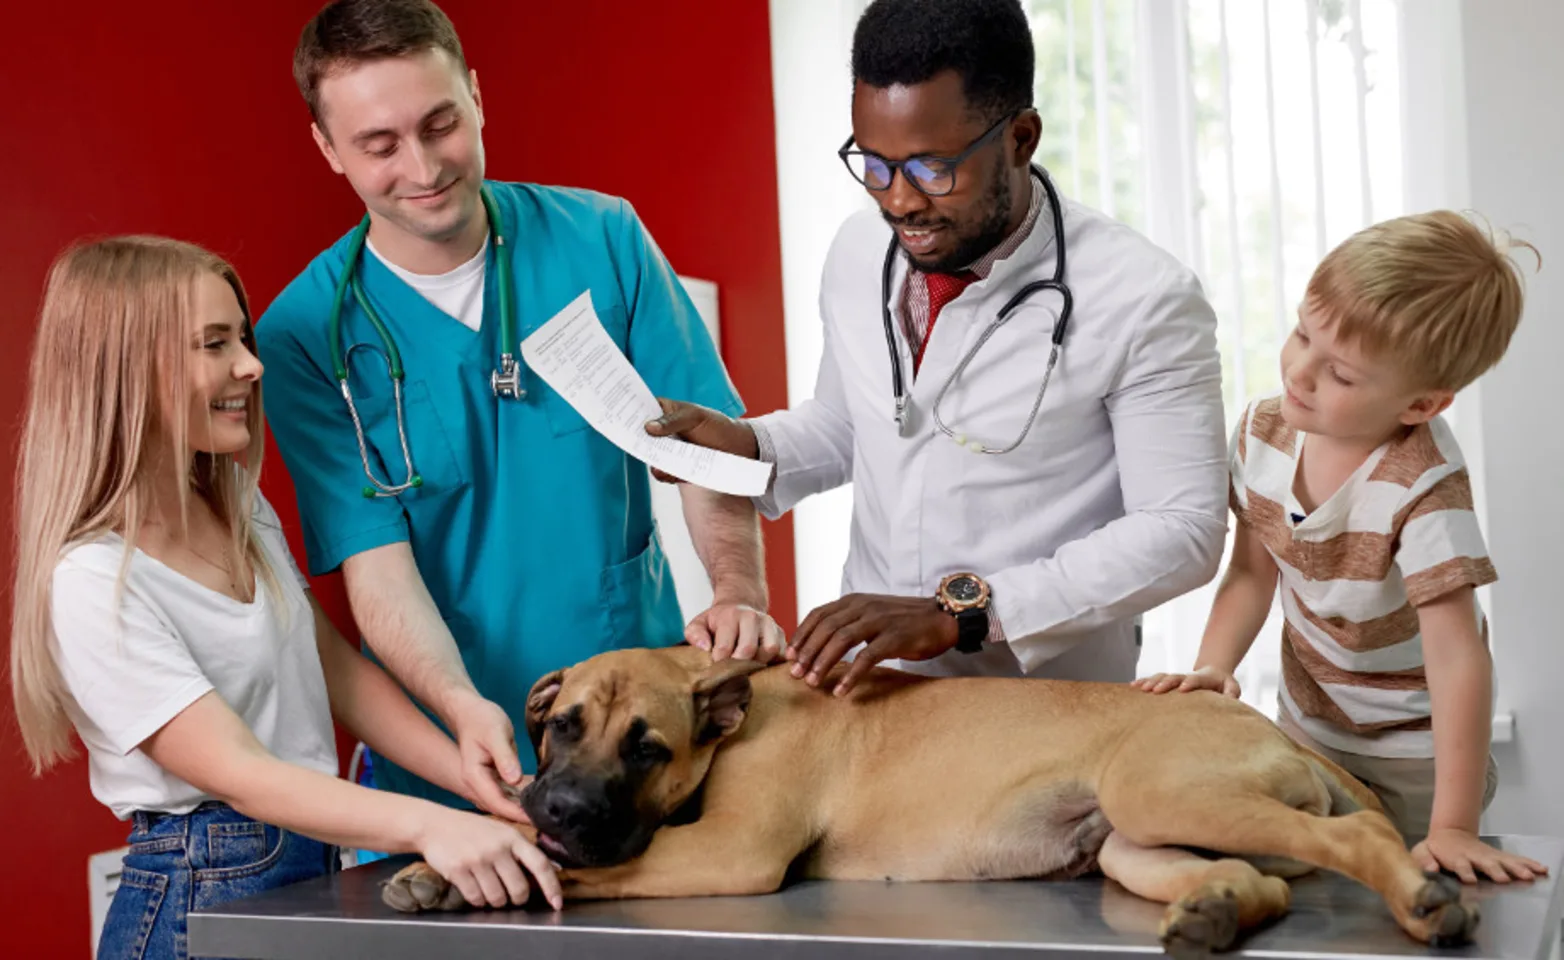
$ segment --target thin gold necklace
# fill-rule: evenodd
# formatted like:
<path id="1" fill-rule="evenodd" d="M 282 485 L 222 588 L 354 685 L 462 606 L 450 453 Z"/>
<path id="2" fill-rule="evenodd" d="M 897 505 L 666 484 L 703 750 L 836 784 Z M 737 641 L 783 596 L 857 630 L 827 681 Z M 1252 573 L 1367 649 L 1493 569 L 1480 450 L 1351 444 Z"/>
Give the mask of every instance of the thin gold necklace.
<path id="1" fill-rule="evenodd" d="M 233 595 L 243 598 L 248 597 L 248 592 L 241 590 L 235 573 L 228 563 L 216 563 L 196 548 L 193 542 L 187 539 L 185 545 L 193 555 L 218 571 L 223 574 Z"/>

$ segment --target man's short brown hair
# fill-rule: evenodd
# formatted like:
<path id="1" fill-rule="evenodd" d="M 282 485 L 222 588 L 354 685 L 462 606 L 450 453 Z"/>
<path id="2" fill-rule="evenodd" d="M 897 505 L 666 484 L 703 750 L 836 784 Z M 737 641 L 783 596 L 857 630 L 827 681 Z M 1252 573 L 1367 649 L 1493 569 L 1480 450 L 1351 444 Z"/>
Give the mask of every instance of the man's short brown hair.
<path id="1" fill-rule="evenodd" d="M 320 84 L 333 70 L 382 59 L 400 57 L 438 49 L 447 53 L 466 77 L 467 66 L 457 33 L 449 18 L 430 0 L 333 0 L 305 25 L 294 54 L 293 71 L 295 81 L 322 133 L 326 132 L 319 95 Z"/>
<path id="2" fill-rule="evenodd" d="M 1523 280 L 1510 252 L 1517 247 L 1537 252 L 1529 243 L 1498 237 L 1457 212 L 1441 210 L 1384 221 L 1354 234 L 1324 257 L 1307 285 L 1305 303 L 1322 312 L 1327 323 L 1338 323 L 1337 338 L 1358 342 L 1365 353 L 1384 357 L 1417 382 L 1418 387 L 1460 391 L 1501 359 L 1522 316 Z"/>

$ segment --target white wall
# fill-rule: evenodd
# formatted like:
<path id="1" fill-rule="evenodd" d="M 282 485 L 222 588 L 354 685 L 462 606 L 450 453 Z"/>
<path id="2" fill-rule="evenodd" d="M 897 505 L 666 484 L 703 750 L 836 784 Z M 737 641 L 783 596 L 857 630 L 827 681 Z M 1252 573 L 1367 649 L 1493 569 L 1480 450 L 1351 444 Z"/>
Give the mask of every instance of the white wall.
<path id="1" fill-rule="evenodd" d="M 1461 0 L 1461 66 L 1464 73 L 1465 154 L 1472 206 L 1498 225 L 1536 244 L 1543 256 L 1542 271 L 1528 278 L 1526 315 L 1505 359 L 1481 384 L 1480 424 L 1489 547 L 1501 577 L 1490 593 L 1493 644 L 1500 685 L 1500 709 L 1515 713 L 1514 742 L 1495 745 L 1503 781 L 1486 826 L 1496 832 L 1564 835 L 1564 644 L 1559 635 L 1559 549 L 1564 543 L 1564 514 L 1558 499 L 1564 488 L 1564 424 L 1558 417 L 1559 360 L 1564 357 L 1564 206 L 1564 119 L 1557 97 L 1564 88 L 1564 60 L 1558 48 L 1564 37 L 1564 4 L 1554 0 Z"/>
<path id="2" fill-rule="evenodd" d="M 829 244 L 844 218 L 870 202 L 835 154 L 851 130 L 851 40 L 856 21 L 869 0 L 772 0 L 769 7 L 777 149 L 786 352 L 790 407 L 812 397 L 821 355 L 822 330 L 818 307 L 819 282 Z M 848 550 L 851 485 L 806 500 L 792 511 L 799 616 L 840 596 L 842 570 Z"/>

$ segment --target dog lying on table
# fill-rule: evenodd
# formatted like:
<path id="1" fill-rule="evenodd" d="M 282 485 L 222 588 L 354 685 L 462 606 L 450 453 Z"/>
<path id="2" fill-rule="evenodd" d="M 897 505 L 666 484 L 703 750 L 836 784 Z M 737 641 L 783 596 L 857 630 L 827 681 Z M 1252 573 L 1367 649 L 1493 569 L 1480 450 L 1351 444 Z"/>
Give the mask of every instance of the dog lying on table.
<path id="1" fill-rule="evenodd" d="M 1378 891 L 1405 932 L 1426 944 L 1467 943 L 1479 917 L 1454 880 L 1422 872 L 1371 792 L 1336 765 L 1298 746 L 1259 712 L 1211 692 L 1159 697 L 1124 685 L 1023 679 L 929 678 L 877 668 L 844 698 L 791 678 L 787 665 L 711 661 L 704 650 L 676 647 L 609 652 L 540 679 L 528 697 L 526 726 L 540 759 L 538 776 L 521 793 L 537 844 L 564 868 L 560 878 L 568 899 L 749 895 L 773 892 L 790 876 L 839 880 L 955 881 L 1074 877 L 1097 870 L 1141 896 L 1167 904 L 1160 935 L 1170 953 L 1228 950 L 1244 932 L 1284 915 L 1290 902 L 1287 881 L 1318 866 L 1340 872 Z M 386 903 L 403 911 L 464 908 L 460 893 L 421 861 L 400 871 L 382 890 Z"/>

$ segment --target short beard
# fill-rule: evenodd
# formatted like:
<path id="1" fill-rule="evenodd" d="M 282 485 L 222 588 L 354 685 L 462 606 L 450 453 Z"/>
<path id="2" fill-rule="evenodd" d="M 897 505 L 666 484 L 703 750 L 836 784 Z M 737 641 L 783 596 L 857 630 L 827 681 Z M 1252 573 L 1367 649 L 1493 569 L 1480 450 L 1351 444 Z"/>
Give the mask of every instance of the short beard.
<path id="1" fill-rule="evenodd" d="M 949 255 L 933 263 L 923 264 L 911 260 L 913 268 L 926 273 L 954 273 L 965 269 L 1001 244 L 1007 236 L 1013 194 L 1006 169 L 1002 165 L 993 176 L 983 200 L 981 219 L 971 235 L 959 240 L 956 247 Z"/>

